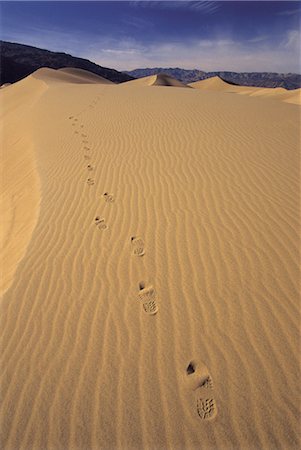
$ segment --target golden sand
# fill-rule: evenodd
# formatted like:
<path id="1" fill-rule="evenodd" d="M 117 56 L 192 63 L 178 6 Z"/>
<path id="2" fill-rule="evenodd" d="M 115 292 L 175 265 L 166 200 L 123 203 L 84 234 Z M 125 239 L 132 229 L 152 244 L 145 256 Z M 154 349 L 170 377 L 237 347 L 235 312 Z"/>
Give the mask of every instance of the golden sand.
<path id="1" fill-rule="evenodd" d="M 4 250 L 1 309 L 1 415 L 2 448 L 9 450 L 156 449 L 297 449 L 299 425 L 299 374 L 298 351 L 299 307 L 298 279 L 299 247 L 299 127 L 300 107 L 260 96 L 235 95 L 213 89 L 179 89 L 174 86 L 143 85 L 142 81 L 113 85 L 84 73 L 44 69 L 0 91 L 5 131 L 4 152 L 5 163 L 3 233 Z"/>
<path id="2" fill-rule="evenodd" d="M 260 96 L 274 100 L 280 100 L 285 102 L 294 104 L 301 105 L 301 89 L 288 90 L 283 88 L 262 88 L 247 86 L 243 86 L 233 85 L 226 82 L 217 76 L 210 78 L 195 82 L 189 84 L 189 86 L 197 89 L 215 91 L 219 91 L 242 95 L 255 96 Z"/>

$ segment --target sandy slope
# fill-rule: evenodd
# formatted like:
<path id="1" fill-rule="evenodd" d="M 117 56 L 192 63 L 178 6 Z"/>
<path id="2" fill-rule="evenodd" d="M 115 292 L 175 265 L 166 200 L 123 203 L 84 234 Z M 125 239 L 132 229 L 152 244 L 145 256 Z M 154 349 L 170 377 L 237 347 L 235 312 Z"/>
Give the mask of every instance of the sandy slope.
<path id="1" fill-rule="evenodd" d="M 41 80 L 48 85 L 51 83 L 58 83 L 93 84 L 108 84 L 113 85 L 114 83 L 100 76 L 82 69 L 72 68 L 59 69 L 57 70 L 49 68 L 43 68 L 39 69 L 31 75 L 31 78 L 35 78 Z"/>
<path id="2" fill-rule="evenodd" d="M 15 197 L 5 225 L 5 244 L 14 257 L 15 275 L 1 301 L 1 321 L 2 449 L 199 449 L 297 449 L 299 377 L 297 334 L 300 322 L 298 313 L 299 209 L 299 107 L 262 98 L 193 89 L 160 88 L 138 85 L 75 84 L 71 74 L 70 83 L 51 80 L 45 71 L 0 91 L 7 107 L 4 113 L 6 136 L 4 157 L 8 159 L 4 186 L 7 204 Z"/>
<path id="3" fill-rule="evenodd" d="M 225 92 L 238 94 L 242 95 L 257 96 L 267 97 L 267 98 L 280 100 L 285 102 L 301 105 L 301 89 L 289 90 L 282 88 L 262 88 L 247 86 L 242 86 L 232 85 L 224 81 L 217 76 L 203 80 L 195 82 L 189 84 L 189 86 L 197 89 L 215 91 L 221 91 Z"/>
<path id="4" fill-rule="evenodd" d="M 40 197 L 40 181 L 37 171 L 37 164 L 34 152 L 32 138 L 32 113 L 36 103 L 46 89 L 45 84 L 29 77 L 15 85 L 6 87 L 1 92 L 1 134 L 2 148 L 0 208 L 1 226 L 0 236 L 1 256 L 0 296 L 8 288 L 13 279 L 17 265 L 24 255 L 32 233 L 36 225 L 39 211 Z"/>
<path id="5" fill-rule="evenodd" d="M 176 79 L 166 74 L 161 73 L 163 74 L 152 75 L 145 77 L 140 78 L 123 83 L 123 85 L 136 85 L 157 86 L 163 86 L 184 87 L 186 88 L 190 86 L 188 86 Z"/>
<path id="6" fill-rule="evenodd" d="M 232 88 L 233 89 L 235 90 L 235 85 L 231 85 L 230 83 L 227 83 L 217 76 L 213 77 L 211 77 L 204 80 L 197 81 L 189 84 L 189 86 L 193 87 L 193 88 L 205 90 L 222 91 L 226 91 Z"/>

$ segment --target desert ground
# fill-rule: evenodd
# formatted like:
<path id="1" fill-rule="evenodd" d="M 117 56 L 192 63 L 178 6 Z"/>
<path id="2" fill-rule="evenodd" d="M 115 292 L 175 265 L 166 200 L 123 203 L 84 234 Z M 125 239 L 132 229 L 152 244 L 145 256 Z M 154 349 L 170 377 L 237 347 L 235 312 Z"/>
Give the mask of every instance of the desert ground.
<path id="1" fill-rule="evenodd" d="M 1 125 L 3 134 L 1 206 L 1 389 L 1 447 L 6 450 L 149 450 L 270 449 L 297 450 L 300 419 L 299 313 L 300 201 L 300 91 L 232 86 L 217 78 L 186 85 L 162 74 L 117 85 L 81 70 L 56 70 L 43 68 L 17 83 L 1 88 Z"/>

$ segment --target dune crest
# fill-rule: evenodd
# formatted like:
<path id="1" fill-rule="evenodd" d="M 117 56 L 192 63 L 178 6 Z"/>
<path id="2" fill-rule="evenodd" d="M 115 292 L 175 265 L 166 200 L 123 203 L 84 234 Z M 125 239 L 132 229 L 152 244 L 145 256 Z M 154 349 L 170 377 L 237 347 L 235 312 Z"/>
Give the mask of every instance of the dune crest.
<path id="1" fill-rule="evenodd" d="M 166 74 L 161 73 L 163 74 L 152 75 L 145 77 L 140 78 L 126 82 L 122 83 L 122 85 L 136 85 L 157 86 L 163 86 L 184 87 L 189 87 L 175 78 Z"/>
<path id="2" fill-rule="evenodd" d="M 72 68 L 55 69 L 47 68 L 41 68 L 34 72 L 31 76 L 35 78 L 43 81 L 47 83 L 61 83 L 88 84 L 99 84 L 114 85 L 115 83 L 100 76 L 82 69 Z"/>
<path id="3" fill-rule="evenodd" d="M 191 83 L 188 85 L 190 86 L 197 89 L 209 90 L 218 91 L 225 91 L 231 88 L 232 86 L 231 84 L 224 81 L 219 77 L 215 76 L 213 77 Z"/>

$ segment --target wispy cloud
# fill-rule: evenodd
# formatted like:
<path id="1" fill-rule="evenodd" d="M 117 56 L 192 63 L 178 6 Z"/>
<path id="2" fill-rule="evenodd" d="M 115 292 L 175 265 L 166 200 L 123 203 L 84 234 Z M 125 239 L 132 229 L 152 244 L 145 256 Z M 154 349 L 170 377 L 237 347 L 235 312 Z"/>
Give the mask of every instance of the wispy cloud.
<path id="1" fill-rule="evenodd" d="M 300 7 L 298 8 L 293 9 L 277 12 L 276 15 L 285 16 L 290 16 L 297 15 L 301 13 L 301 9 Z"/>
<path id="2" fill-rule="evenodd" d="M 146 28 L 147 27 L 148 29 L 153 28 L 153 24 L 150 20 L 146 20 L 145 18 L 138 17 L 131 15 L 127 15 L 123 17 L 122 22 L 123 24 L 128 26 L 133 27 L 138 30 L 142 30 Z"/>
<path id="3" fill-rule="evenodd" d="M 264 24 L 259 27 L 254 25 L 253 35 L 241 32 L 243 24 L 238 27 L 236 22 L 220 22 L 220 16 L 213 16 L 220 6 L 221 2 L 146 1 L 131 2 L 132 7 L 122 12 L 106 30 L 101 26 L 95 31 L 86 26 L 85 31 L 61 27 L 55 22 L 46 22 L 48 26 L 40 26 L 38 21 L 15 23 L 13 16 L 6 20 L 5 30 L 1 34 L 2 39 L 26 44 L 55 51 L 59 51 L 89 59 L 101 65 L 122 70 L 128 70 L 140 67 L 169 67 L 196 68 L 208 71 L 219 70 L 252 71 L 301 72 L 300 63 L 300 31 L 296 25 L 287 25 L 277 32 Z M 178 34 L 170 33 L 175 28 L 165 21 L 163 26 L 160 21 L 156 23 L 156 17 L 166 16 L 168 21 L 170 16 L 159 11 L 155 14 L 150 14 L 146 11 L 139 11 L 140 6 L 154 8 L 179 8 L 180 21 L 175 22 L 181 25 L 182 9 L 188 5 L 194 16 L 206 14 L 202 19 L 196 21 L 195 32 L 190 34 L 189 25 L 182 29 L 180 25 Z M 292 15 L 293 10 L 283 11 L 287 16 Z M 205 25 L 210 22 L 213 26 Z M 150 29 L 150 34 L 145 32 Z M 284 16 L 281 21 L 285 22 Z"/>
<path id="4" fill-rule="evenodd" d="M 283 48 L 285 48 L 292 51 L 299 52 L 299 56 L 300 54 L 300 31 L 298 30 L 289 30 L 286 35 L 281 44 Z"/>
<path id="5" fill-rule="evenodd" d="M 268 37 L 267 35 L 263 35 L 261 36 L 257 36 L 248 40 L 249 43 L 256 43 L 265 41 L 269 38 Z"/>
<path id="6" fill-rule="evenodd" d="M 8 31 L 1 33 L 1 39 L 12 42 L 15 42 L 50 50 L 55 51 L 62 51 L 70 54 L 74 53 L 74 49 L 81 48 L 86 40 L 75 35 L 72 35 L 66 31 L 59 29 L 42 27 L 37 25 L 33 26 L 27 25 L 19 30 L 17 29 L 13 30 L 12 28 Z"/>
<path id="7" fill-rule="evenodd" d="M 114 68 L 118 70 L 128 70 L 146 67 L 180 67 L 190 69 L 195 68 L 207 71 L 224 70 L 237 71 L 301 72 L 300 61 L 300 31 L 292 29 L 280 36 L 277 44 L 264 40 L 264 36 L 256 37 L 249 42 L 243 42 L 236 40 L 230 36 L 220 36 L 209 39 L 198 39 L 180 42 L 163 41 L 159 43 L 143 43 L 130 38 L 121 39 L 109 38 L 96 38 L 91 41 L 89 37 L 71 37 L 66 33 L 62 32 L 53 34 L 53 30 L 42 29 L 33 27 L 28 31 L 2 37 L 5 39 L 55 51 L 62 51 L 70 54 L 88 59 L 102 66 Z"/>
<path id="8" fill-rule="evenodd" d="M 120 42 L 116 40 L 97 42 L 94 47 L 90 48 L 88 58 L 100 64 L 120 70 L 128 70 L 146 67 L 180 67 L 189 69 L 194 68 L 210 71 L 218 70 L 241 71 L 295 72 L 300 73 L 301 69 L 298 55 L 300 35 L 296 29 L 282 36 L 280 45 L 275 45 L 265 41 L 263 45 L 254 45 L 250 43 L 243 43 L 226 36 L 213 39 L 193 40 L 186 42 L 162 42 L 158 44 L 141 44 L 133 40 Z"/>
<path id="9" fill-rule="evenodd" d="M 193 2 L 188 2 L 191 3 L 190 8 L 193 10 L 208 14 L 211 14 L 218 10 L 220 7 L 220 3 L 215 1 L 197 1 Z"/>
<path id="10" fill-rule="evenodd" d="M 142 0 L 138 1 L 130 1 L 130 5 L 134 7 L 154 8 L 161 9 L 177 9 L 184 8 L 187 10 L 191 10 L 205 14 L 212 14 L 220 8 L 220 2 L 214 1 L 188 1 L 176 0 L 155 1 Z"/>

